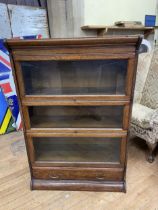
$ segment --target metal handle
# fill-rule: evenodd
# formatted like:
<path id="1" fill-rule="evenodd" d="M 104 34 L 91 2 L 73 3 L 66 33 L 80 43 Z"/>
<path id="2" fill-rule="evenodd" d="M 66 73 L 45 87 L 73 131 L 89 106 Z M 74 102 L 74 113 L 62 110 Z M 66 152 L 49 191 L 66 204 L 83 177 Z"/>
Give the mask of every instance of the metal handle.
<path id="1" fill-rule="evenodd" d="M 102 177 L 96 177 L 96 179 L 100 180 L 104 180 L 106 178 Z"/>
<path id="2" fill-rule="evenodd" d="M 59 176 L 57 176 L 49 174 L 49 177 L 53 179 L 59 179 Z"/>

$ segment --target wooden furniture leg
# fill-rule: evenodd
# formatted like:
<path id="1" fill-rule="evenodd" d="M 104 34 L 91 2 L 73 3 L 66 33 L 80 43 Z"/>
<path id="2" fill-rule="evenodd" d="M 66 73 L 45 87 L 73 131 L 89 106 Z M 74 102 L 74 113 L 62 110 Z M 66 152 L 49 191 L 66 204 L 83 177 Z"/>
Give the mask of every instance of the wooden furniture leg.
<path id="1" fill-rule="evenodd" d="M 147 159 L 149 163 L 152 163 L 154 160 L 155 159 L 154 155 L 154 151 L 157 145 L 157 142 L 153 144 L 149 142 L 146 142 L 148 146 L 149 150 L 148 157 Z"/>

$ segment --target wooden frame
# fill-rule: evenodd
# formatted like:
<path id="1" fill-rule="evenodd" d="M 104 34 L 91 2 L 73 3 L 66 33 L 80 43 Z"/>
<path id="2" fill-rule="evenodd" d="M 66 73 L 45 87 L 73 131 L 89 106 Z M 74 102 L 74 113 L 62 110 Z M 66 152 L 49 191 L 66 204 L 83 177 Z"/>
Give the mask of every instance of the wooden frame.
<path id="1" fill-rule="evenodd" d="M 59 39 L 37 40 L 7 40 L 6 44 L 10 52 L 14 77 L 19 98 L 23 123 L 24 133 L 29 161 L 31 176 L 31 189 L 83 190 L 104 191 L 126 191 L 125 181 L 127 154 L 126 155 L 127 137 L 133 97 L 133 92 L 136 72 L 137 56 L 137 51 L 141 41 L 141 37 L 130 36 L 132 37 L 117 37 L 95 38 L 73 39 Z M 74 95 L 26 95 L 20 62 L 23 61 L 39 61 L 62 60 L 72 61 L 77 60 L 98 60 L 119 59 L 124 59 L 128 60 L 125 88 L 125 94 L 107 95 L 108 94 L 100 95 Z M 97 162 L 77 163 L 66 162 L 60 163 L 59 161 L 55 162 L 47 162 L 35 161 L 35 153 L 32 138 L 34 137 L 57 137 L 71 137 L 75 138 L 80 137 L 112 138 L 117 137 L 121 138 L 120 151 L 120 158 L 118 162 L 101 163 Z M 30 119 L 28 111 L 28 107 L 33 106 L 97 106 L 124 106 L 123 111 L 123 128 L 37 128 L 31 127 Z"/>

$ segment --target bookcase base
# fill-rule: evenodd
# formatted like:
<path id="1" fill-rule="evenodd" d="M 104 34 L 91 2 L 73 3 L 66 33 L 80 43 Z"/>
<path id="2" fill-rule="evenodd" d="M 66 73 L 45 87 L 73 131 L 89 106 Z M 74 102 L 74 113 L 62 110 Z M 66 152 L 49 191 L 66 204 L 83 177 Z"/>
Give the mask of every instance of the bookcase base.
<path id="1" fill-rule="evenodd" d="M 114 181 L 115 182 L 99 181 L 92 181 L 70 180 L 60 180 L 56 181 L 52 180 L 32 179 L 31 184 L 31 189 L 34 190 L 56 190 L 75 191 L 98 191 L 117 192 L 126 192 L 125 182 L 124 181 L 120 182 Z"/>

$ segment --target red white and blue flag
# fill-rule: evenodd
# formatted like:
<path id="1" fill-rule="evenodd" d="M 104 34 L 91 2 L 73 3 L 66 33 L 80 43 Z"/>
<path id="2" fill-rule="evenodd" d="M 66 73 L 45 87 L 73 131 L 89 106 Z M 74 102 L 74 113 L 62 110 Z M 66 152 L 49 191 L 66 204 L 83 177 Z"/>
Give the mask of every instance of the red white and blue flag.
<path id="1" fill-rule="evenodd" d="M 3 94 L 4 93 L 7 100 L 12 113 L 12 115 L 14 119 L 14 127 L 18 130 L 22 129 L 21 116 L 20 117 L 19 106 L 17 100 L 17 96 L 14 83 L 10 61 L 9 54 L 7 50 L 3 44 L 3 41 L 0 41 L 0 86 L 3 90 Z"/>
<path id="2" fill-rule="evenodd" d="M 4 93 L 7 100 L 12 113 L 12 115 L 14 119 L 16 129 L 18 130 L 22 129 L 22 127 L 21 116 L 19 110 L 19 106 L 16 91 L 14 82 L 12 74 L 11 64 L 10 62 L 9 53 L 5 47 L 3 43 L 3 40 L 0 40 L 0 86 L 3 90 L 3 94 Z M 40 35 L 30 36 L 17 37 L 14 39 L 40 39 L 43 37 Z"/>

